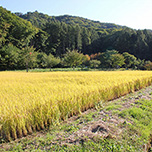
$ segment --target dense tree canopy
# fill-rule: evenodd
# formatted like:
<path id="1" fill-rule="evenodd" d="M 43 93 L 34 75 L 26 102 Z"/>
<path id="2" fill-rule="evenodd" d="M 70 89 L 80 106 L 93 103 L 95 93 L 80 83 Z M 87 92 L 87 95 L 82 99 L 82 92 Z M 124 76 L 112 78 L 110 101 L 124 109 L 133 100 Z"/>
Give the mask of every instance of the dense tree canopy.
<path id="1" fill-rule="evenodd" d="M 45 65 L 43 66 L 47 66 L 46 67 L 51 69 L 52 68 L 59 64 L 60 62 L 60 58 L 57 58 L 55 57 L 51 54 L 47 55 L 44 55 L 44 59 L 43 57 L 44 63 Z"/>
<path id="2" fill-rule="evenodd" d="M 82 64 L 83 62 L 84 55 L 80 53 L 76 50 L 72 50 L 74 51 L 68 51 L 65 55 L 64 53 L 63 64 L 66 66 L 68 66 L 73 68 L 78 66 Z"/>
<path id="3" fill-rule="evenodd" d="M 130 28 L 109 23 L 102 23 L 79 17 L 71 16 L 67 15 L 61 16 L 49 16 L 45 14 L 37 12 L 28 12 L 27 14 L 17 13 L 14 14 L 0 6 L 0 70 L 18 69 L 22 69 L 27 68 L 27 63 L 30 68 L 38 67 L 43 68 L 49 67 L 50 68 L 56 66 L 67 66 L 71 67 L 80 66 L 84 66 L 108 68 L 116 68 L 121 67 L 128 68 L 147 69 L 151 69 L 152 53 L 152 30 L 134 30 Z"/>
<path id="4" fill-rule="evenodd" d="M 102 23 L 98 21 L 95 21 L 87 19 L 80 17 L 72 16 L 68 15 L 58 16 L 49 16 L 46 14 L 40 13 L 37 11 L 33 12 L 27 12 L 26 14 L 18 13 L 14 13 L 18 16 L 29 21 L 35 26 L 40 28 L 44 26 L 47 23 L 51 21 L 56 21 L 63 22 L 67 24 L 74 25 L 78 24 L 79 26 L 88 28 L 92 28 L 92 27 L 97 29 L 101 29 L 101 31 L 104 31 L 104 29 L 108 29 L 109 31 L 114 29 L 118 29 L 125 28 L 125 27 L 118 25 L 110 23 Z"/>
<path id="5" fill-rule="evenodd" d="M 152 32 L 148 30 L 136 30 L 138 31 L 131 29 L 127 28 L 120 31 L 117 31 L 111 34 L 105 36 L 101 36 L 98 40 L 99 45 L 98 46 L 98 50 L 102 51 L 101 52 L 107 49 L 114 49 L 119 51 L 120 53 L 127 52 L 134 55 L 139 58 L 141 59 L 152 60 Z"/>
<path id="6" fill-rule="evenodd" d="M 1 47 L 8 44 L 9 43 L 11 43 L 16 46 L 20 48 L 24 45 L 24 41 L 29 38 L 30 39 L 36 32 L 37 34 L 38 29 L 33 26 L 32 25 L 31 23 L 18 17 L 14 14 L 13 14 L 5 9 L 1 7 L 0 8 L 0 47 Z"/>

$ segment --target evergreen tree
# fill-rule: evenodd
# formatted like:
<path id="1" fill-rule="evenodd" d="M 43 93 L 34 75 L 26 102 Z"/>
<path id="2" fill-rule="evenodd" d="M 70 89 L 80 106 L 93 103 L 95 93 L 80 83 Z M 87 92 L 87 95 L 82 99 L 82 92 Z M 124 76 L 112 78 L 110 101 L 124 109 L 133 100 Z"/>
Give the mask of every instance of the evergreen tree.
<path id="1" fill-rule="evenodd" d="M 75 49 L 80 50 L 82 50 L 82 40 L 81 33 L 81 29 L 79 25 L 77 25 L 76 28 L 76 43 L 75 41 L 76 45 Z"/>

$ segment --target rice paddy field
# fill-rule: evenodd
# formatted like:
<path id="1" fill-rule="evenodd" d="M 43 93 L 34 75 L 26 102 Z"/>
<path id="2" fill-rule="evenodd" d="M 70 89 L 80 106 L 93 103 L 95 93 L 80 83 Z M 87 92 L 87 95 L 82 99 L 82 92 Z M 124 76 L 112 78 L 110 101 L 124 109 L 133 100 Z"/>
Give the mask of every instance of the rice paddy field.
<path id="1" fill-rule="evenodd" d="M 5 140 L 10 141 L 19 138 L 48 127 L 50 125 L 54 125 L 65 119 L 69 117 L 77 114 L 90 108 L 97 106 L 99 102 L 106 102 L 124 95 L 135 91 L 150 85 L 152 84 L 152 71 L 116 71 L 108 72 L 96 71 L 91 72 L 54 72 L 36 73 L 14 72 L 0 72 L 0 140 Z"/>

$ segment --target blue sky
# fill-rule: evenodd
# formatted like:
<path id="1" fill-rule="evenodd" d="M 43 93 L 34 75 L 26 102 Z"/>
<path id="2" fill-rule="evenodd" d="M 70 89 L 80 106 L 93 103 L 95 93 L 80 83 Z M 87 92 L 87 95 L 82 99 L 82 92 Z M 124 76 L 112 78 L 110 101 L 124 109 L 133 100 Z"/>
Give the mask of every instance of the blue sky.
<path id="1" fill-rule="evenodd" d="M 50 15 L 55 15 L 55 16 L 67 14 L 70 15 L 78 16 L 102 22 L 114 23 L 116 24 L 123 25 L 136 29 L 152 29 L 152 0 L 0 0 L 0 5 L 8 10 L 12 12 L 20 12 L 24 13 L 37 10 L 39 12 L 41 12 Z"/>

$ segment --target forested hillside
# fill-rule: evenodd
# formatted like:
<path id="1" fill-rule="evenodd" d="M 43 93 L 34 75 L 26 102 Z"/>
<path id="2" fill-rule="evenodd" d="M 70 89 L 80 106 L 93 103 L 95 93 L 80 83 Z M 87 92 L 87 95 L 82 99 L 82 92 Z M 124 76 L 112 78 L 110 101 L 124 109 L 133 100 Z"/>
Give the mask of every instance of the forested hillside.
<path id="1" fill-rule="evenodd" d="M 5 9 L 1 7 L 0 8 L 0 45 L 1 47 L 7 45 L 5 44 L 11 43 L 16 46 L 20 48 L 22 48 L 23 44 L 28 38 L 33 36 L 38 30 L 36 27 L 32 26 L 33 25 L 29 22 L 18 17 L 14 14 L 13 14 Z"/>
<path id="2" fill-rule="evenodd" d="M 17 13 L 14 14 L 0 6 L 0 70 L 17 69 L 24 69 L 28 67 L 34 68 L 36 67 L 41 68 L 58 66 L 59 67 L 67 67 L 73 64 L 65 63 L 64 58 L 68 55 L 76 55 L 80 54 L 81 62 L 80 62 L 74 66 L 82 65 L 85 66 L 112 68 L 115 67 L 127 67 L 125 64 L 128 62 L 123 54 L 127 52 L 135 57 L 139 61 L 137 62 L 133 59 L 135 65 L 130 66 L 131 68 L 135 67 L 137 68 L 142 67 L 147 64 L 151 66 L 152 64 L 150 61 L 145 60 L 152 60 L 152 32 L 149 30 L 133 30 L 133 29 L 109 23 L 102 23 L 95 21 L 90 20 L 80 17 L 71 16 L 67 15 L 61 16 L 49 16 L 45 14 L 36 12 L 28 12 L 27 14 Z M 121 65 L 117 62 L 121 57 L 122 60 Z M 84 59 L 80 53 L 80 52 L 84 55 L 88 54 Z M 69 54 L 67 54 L 73 50 L 77 50 Z M 56 62 L 51 64 L 50 60 Z M 107 53 L 110 58 L 107 58 Z"/>
<path id="3" fill-rule="evenodd" d="M 113 49 L 118 50 L 120 53 L 127 52 L 134 55 L 139 58 L 141 59 L 150 60 L 152 61 L 152 35 L 151 31 L 147 30 L 135 30 L 127 28 L 120 31 L 117 31 L 108 35 L 103 35 L 96 41 L 91 45 L 93 45 L 97 47 L 95 50 L 100 50 L 102 53 L 104 50 L 111 49 L 109 50 Z"/>
<path id="4" fill-rule="evenodd" d="M 89 43 L 86 43 L 82 48 L 82 43 L 80 47 L 76 45 L 74 48 L 79 49 L 84 53 L 89 54 L 94 53 L 103 52 L 108 49 L 113 49 L 117 50 L 122 53 L 124 52 L 128 52 L 132 54 L 133 54 L 139 58 L 148 60 L 152 60 L 152 32 L 149 30 L 135 30 L 122 26 L 110 23 L 102 23 L 98 21 L 95 21 L 87 19 L 81 17 L 77 17 L 68 15 L 58 16 L 49 16 L 45 14 L 36 12 L 28 12 L 27 14 L 17 13 L 15 14 L 20 17 L 29 21 L 34 25 L 40 28 L 45 28 L 46 30 L 46 25 L 48 25 L 48 23 L 55 22 L 59 22 L 59 23 L 63 22 L 69 25 L 73 25 L 73 26 L 77 25 L 77 27 L 75 31 L 80 31 L 79 29 L 83 27 L 86 27 L 89 32 L 87 31 L 83 31 L 83 34 L 79 34 L 82 36 L 85 35 L 88 39 L 85 40 Z M 79 36 L 77 39 L 79 39 L 79 44 L 83 39 L 84 41 L 84 38 Z M 63 27 L 59 28 L 62 29 L 66 29 Z M 74 31 L 72 31 L 72 32 L 74 35 Z M 65 50 L 64 46 L 63 47 Z"/>

